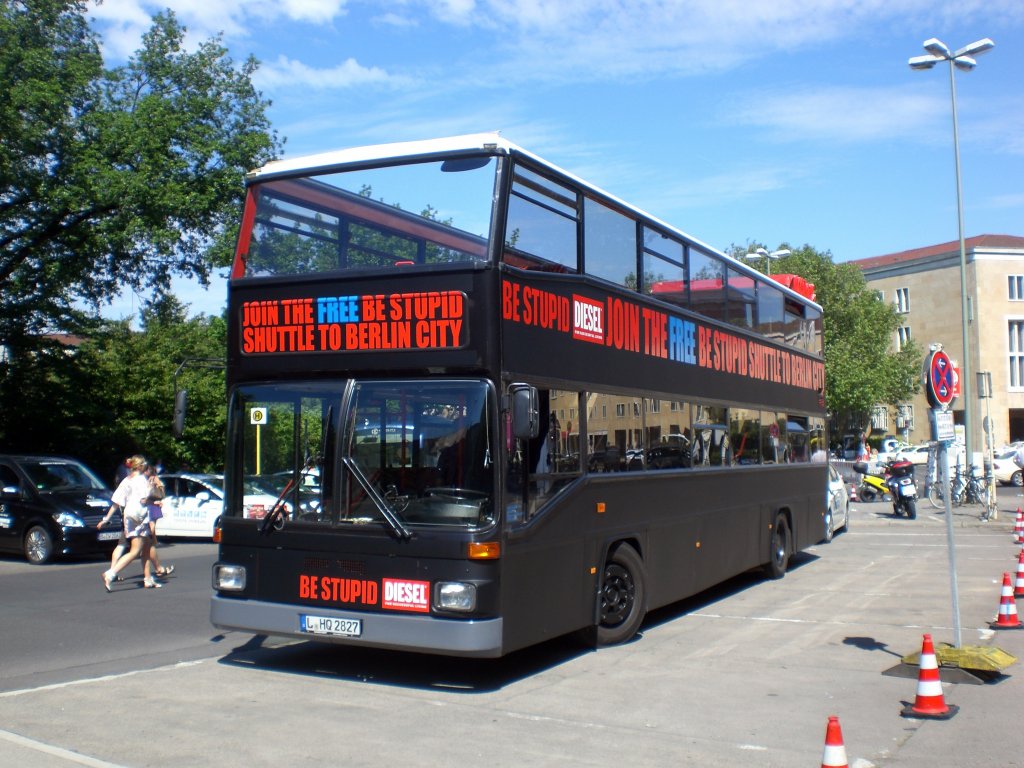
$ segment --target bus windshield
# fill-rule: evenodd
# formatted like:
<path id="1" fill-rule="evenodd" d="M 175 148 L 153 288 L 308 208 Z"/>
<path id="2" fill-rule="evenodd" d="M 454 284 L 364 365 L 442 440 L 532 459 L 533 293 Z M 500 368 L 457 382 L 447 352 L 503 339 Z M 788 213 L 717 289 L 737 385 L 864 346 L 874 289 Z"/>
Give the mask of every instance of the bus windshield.
<path id="1" fill-rule="evenodd" d="M 494 420 L 486 382 L 477 380 L 358 381 L 329 391 L 308 382 L 243 387 L 234 401 L 241 427 L 238 456 L 243 465 L 241 475 L 279 491 L 286 516 L 294 522 L 336 526 L 380 525 L 406 537 L 409 527 L 430 526 L 482 527 L 494 522 L 493 482 L 494 466 L 490 450 Z"/>
<path id="2" fill-rule="evenodd" d="M 480 261 L 487 260 L 496 159 L 483 157 L 381 167 L 294 178 L 276 179 L 252 184 L 239 242 L 237 264 L 244 265 L 244 273 L 234 277 L 249 277 Z"/>

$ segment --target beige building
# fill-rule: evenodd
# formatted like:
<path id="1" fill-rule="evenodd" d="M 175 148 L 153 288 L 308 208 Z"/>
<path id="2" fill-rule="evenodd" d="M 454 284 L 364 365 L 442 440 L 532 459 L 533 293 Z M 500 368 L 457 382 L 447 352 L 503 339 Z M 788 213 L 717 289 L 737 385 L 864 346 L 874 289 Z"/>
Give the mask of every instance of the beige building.
<path id="1" fill-rule="evenodd" d="M 965 239 L 968 319 L 968 345 L 970 350 L 972 449 L 977 452 L 985 448 L 983 425 L 986 415 L 991 417 L 993 446 L 997 448 L 1013 440 L 1024 440 L 1024 237 L 1004 235 L 981 235 Z M 893 342 L 897 347 L 912 338 L 925 351 L 937 341 L 956 364 L 963 360 L 960 264 L 959 240 L 931 246 L 853 261 L 863 272 L 869 286 L 878 291 L 881 299 L 895 304 L 902 321 Z M 872 420 L 873 431 L 895 434 L 916 445 L 930 438 L 928 407 L 923 390 L 914 399 L 895 408 L 876 407 Z M 977 372 L 991 373 L 991 399 L 980 399 Z M 958 398 L 954 404 L 955 423 L 964 424 L 964 397 Z"/>

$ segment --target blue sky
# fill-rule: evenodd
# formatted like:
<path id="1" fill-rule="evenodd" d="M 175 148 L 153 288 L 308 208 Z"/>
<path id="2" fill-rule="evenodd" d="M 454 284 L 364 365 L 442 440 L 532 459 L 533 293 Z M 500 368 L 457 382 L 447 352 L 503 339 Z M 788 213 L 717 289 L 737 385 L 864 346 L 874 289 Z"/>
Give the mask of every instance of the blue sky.
<path id="1" fill-rule="evenodd" d="M 492 130 L 720 249 L 752 242 L 812 246 L 843 262 L 957 239 L 958 232 L 948 64 L 913 72 L 906 63 L 933 36 L 955 49 L 989 36 L 996 44 L 974 71 L 956 76 L 966 234 L 1024 234 L 1024 2 L 1020 0 L 356 0 L 105 0 L 91 9 L 108 64 L 116 65 L 137 48 L 153 14 L 170 6 L 196 43 L 220 32 L 236 63 L 252 54 L 263 63 L 254 80 L 272 106 L 268 112 L 289 157 L 350 146 Z M 224 284 L 218 280 L 208 292 L 175 285 L 194 312 L 218 313 L 224 305 Z M 139 297 L 121 297 L 106 314 L 120 318 L 138 313 Z"/>

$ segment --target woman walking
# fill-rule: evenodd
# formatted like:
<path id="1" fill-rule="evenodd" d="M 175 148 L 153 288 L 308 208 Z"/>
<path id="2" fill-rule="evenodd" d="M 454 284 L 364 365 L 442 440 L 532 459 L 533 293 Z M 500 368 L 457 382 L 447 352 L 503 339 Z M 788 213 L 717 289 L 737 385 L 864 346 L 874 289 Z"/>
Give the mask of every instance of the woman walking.
<path id="1" fill-rule="evenodd" d="M 150 484 L 144 473 L 147 465 L 144 457 L 136 455 L 131 457 L 128 462 L 130 473 L 118 486 L 112 497 L 112 503 L 106 515 L 96 526 L 100 528 L 107 523 L 118 507 L 122 508 L 126 536 L 129 548 L 102 576 L 104 588 L 109 592 L 119 572 L 135 559 L 146 554 L 145 546 L 150 534 L 148 511 L 146 501 L 149 495 Z M 161 586 L 148 572 L 146 561 L 143 567 L 147 573 L 143 584 L 148 588 Z"/>

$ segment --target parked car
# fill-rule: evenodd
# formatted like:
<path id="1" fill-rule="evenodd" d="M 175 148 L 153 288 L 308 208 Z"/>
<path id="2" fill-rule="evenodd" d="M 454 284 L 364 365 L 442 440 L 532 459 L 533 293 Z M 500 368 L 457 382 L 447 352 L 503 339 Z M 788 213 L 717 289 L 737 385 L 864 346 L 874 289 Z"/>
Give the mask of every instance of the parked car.
<path id="1" fill-rule="evenodd" d="M 647 453 L 647 467 L 653 469 L 690 467 L 690 453 L 687 448 L 677 445 L 664 445 L 651 448 Z"/>
<path id="2" fill-rule="evenodd" d="M 157 524 L 157 534 L 164 536 L 212 538 L 216 519 L 222 514 L 225 494 L 223 476 L 214 474 L 173 473 L 159 475 L 165 486 L 166 494 L 162 506 L 163 515 Z M 243 516 L 258 519 L 264 517 L 278 499 L 271 491 L 251 480 L 246 480 L 243 499 Z"/>
<path id="3" fill-rule="evenodd" d="M 831 542 L 835 533 L 840 530 L 848 530 L 849 520 L 849 494 L 844 481 L 835 467 L 829 463 L 828 470 L 828 477 L 826 493 L 826 507 L 824 541 Z"/>
<path id="4" fill-rule="evenodd" d="M 924 445 L 912 446 L 903 449 L 897 455 L 898 459 L 910 461 L 913 465 L 926 465 L 928 461 L 928 457 L 930 448 L 928 444 L 922 444 Z"/>
<path id="5" fill-rule="evenodd" d="M 0 550 L 22 553 L 31 564 L 44 564 L 61 555 L 110 554 L 120 537 L 121 517 L 117 511 L 103 529 L 97 529 L 97 524 L 105 515 L 111 504 L 111 491 L 90 469 L 76 459 L 50 456 L 0 455 Z"/>
<path id="6" fill-rule="evenodd" d="M 1006 485 L 1012 485 L 1018 487 L 1024 486 L 1024 476 L 1020 467 L 1018 467 L 1014 461 L 1014 457 L 1016 453 L 1016 449 L 1008 449 L 993 457 L 993 476 L 998 483 Z"/>

